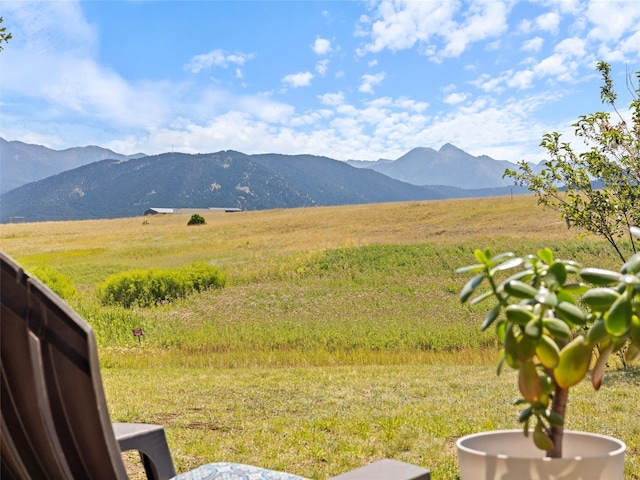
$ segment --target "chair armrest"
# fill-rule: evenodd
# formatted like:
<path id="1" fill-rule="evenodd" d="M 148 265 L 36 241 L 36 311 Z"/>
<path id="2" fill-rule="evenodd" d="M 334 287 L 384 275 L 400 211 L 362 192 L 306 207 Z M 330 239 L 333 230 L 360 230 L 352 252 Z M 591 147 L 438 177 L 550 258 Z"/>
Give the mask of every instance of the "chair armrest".
<path id="1" fill-rule="evenodd" d="M 334 477 L 330 480 L 431 480 L 430 470 L 411 464 L 389 459 L 382 459 L 355 470 Z"/>
<path id="2" fill-rule="evenodd" d="M 149 480 L 168 480 L 176 475 L 175 469 L 173 463 L 163 427 L 158 425 L 133 423 L 113 423 L 113 428 L 116 439 L 119 444 L 121 452 L 131 450 L 135 450 L 139 451 L 142 462 Z"/>

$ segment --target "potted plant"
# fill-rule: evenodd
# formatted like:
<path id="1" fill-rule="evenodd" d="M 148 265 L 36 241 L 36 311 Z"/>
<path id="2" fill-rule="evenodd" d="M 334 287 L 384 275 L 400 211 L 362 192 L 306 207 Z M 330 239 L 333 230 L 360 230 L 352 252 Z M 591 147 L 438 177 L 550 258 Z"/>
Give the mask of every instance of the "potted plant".
<path id="1" fill-rule="evenodd" d="M 516 402 L 524 408 L 519 416 L 524 431 L 504 431 L 463 437 L 457 441 L 462 478 L 541 479 L 622 479 L 625 444 L 611 437 L 564 430 L 566 406 L 571 388 L 590 375 L 594 390 L 600 389 L 606 364 L 613 354 L 622 355 L 629 362 L 640 355 L 640 251 L 632 256 L 617 272 L 595 268 L 582 268 L 574 261 L 557 259 L 551 250 L 543 249 L 532 255 L 517 257 L 512 252 L 494 256 L 487 250 L 475 250 L 477 263 L 457 270 L 461 273 L 475 273 L 461 290 L 460 301 L 475 304 L 492 300 L 491 307 L 482 324 L 482 330 L 493 327 L 502 346 L 497 373 L 506 365 L 518 371 L 518 386 L 522 398 Z M 631 227 L 631 234 L 640 240 L 640 228 Z M 580 473 L 580 463 L 586 467 L 586 473 Z"/>

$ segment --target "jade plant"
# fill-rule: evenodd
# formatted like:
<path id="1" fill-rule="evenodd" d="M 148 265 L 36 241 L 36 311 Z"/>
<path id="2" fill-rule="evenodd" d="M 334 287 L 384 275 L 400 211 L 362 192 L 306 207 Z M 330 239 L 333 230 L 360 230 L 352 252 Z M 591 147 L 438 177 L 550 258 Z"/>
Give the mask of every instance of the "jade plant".
<path id="1" fill-rule="evenodd" d="M 562 441 L 569 390 L 589 376 L 595 390 L 600 389 L 607 364 L 615 353 L 628 362 L 640 356 L 640 251 L 624 263 L 618 272 L 597 268 L 583 268 L 574 261 L 557 259 L 551 249 L 543 249 L 534 254 L 518 257 L 511 252 L 493 256 L 489 250 L 475 250 L 475 256 L 478 263 L 458 269 L 458 273 L 476 273 L 461 290 L 460 298 L 463 303 L 469 300 L 472 305 L 493 300 L 492 305 L 481 326 L 483 331 L 493 326 L 502 348 L 498 365 L 498 374 L 505 364 L 518 371 L 518 384 L 521 398 L 515 402 L 524 408 L 519 416 L 525 435 L 531 435 L 536 446 L 546 452 L 546 457 L 562 458 Z M 631 234 L 640 240 L 640 228 L 632 227 Z"/>

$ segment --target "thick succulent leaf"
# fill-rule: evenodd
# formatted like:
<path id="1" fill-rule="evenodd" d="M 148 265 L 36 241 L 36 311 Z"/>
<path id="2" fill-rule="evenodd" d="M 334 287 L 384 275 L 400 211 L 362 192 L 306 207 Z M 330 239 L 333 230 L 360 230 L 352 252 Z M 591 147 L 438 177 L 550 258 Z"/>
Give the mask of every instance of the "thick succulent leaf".
<path id="1" fill-rule="evenodd" d="M 613 351 L 614 347 L 614 343 L 610 343 L 608 347 L 600 351 L 600 355 L 597 360 L 591 375 L 592 383 L 595 390 L 599 390 L 601 385 L 604 373 L 609 357 Z"/>
<path id="2" fill-rule="evenodd" d="M 523 362 L 529 361 L 534 357 L 537 343 L 537 339 L 535 339 L 525 334 L 521 334 L 516 337 L 516 344 L 517 342 L 516 353 L 517 357 Z"/>
<path id="3" fill-rule="evenodd" d="M 531 406 L 528 407 L 520 413 L 518 420 L 520 423 L 527 422 L 531 416 L 532 412 L 532 410 Z"/>
<path id="4" fill-rule="evenodd" d="M 481 263 L 486 265 L 489 261 L 490 253 L 488 256 L 487 253 L 489 251 L 484 251 L 479 249 L 475 249 L 474 254 L 475 258 Z"/>
<path id="5" fill-rule="evenodd" d="M 595 321 L 587 333 L 586 340 L 589 345 L 594 346 L 609 337 L 608 333 L 605 326 L 605 322 L 603 318 L 599 318 L 599 319 Z"/>
<path id="6" fill-rule="evenodd" d="M 549 421 L 550 424 L 557 426 L 561 426 L 565 423 L 564 422 L 563 418 L 557 413 L 549 409 L 547 409 L 544 413 L 545 418 Z"/>
<path id="7" fill-rule="evenodd" d="M 554 263 L 554 257 L 553 252 L 550 248 L 546 248 L 539 250 L 537 253 L 539 258 L 543 260 L 547 265 L 550 265 Z"/>
<path id="8" fill-rule="evenodd" d="M 482 302 L 483 301 L 494 296 L 494 292 L 491 290 L 487 291 L 482 294 L 475 297 L 470 301 L 470 305 L 475 305 Z"/>
<path id="9" fill-rule="evenodd" d="M 461 291 L 460 296 L 460 300 L 462 303 L 466 302 L 468 298 L 472 295 L 476 288 L 481 284 L 486 275 L 482 274 L 474 277 L 467 282 Z"/>
<path id="10" fill-rule="evenodd" d="M 628 361 L 633 361 L 640 356 L 640 319 L 638 316 L 634 315 L 631 322 L 631 329 L 630 334 L 631 340 L 629 344 L 624 358 Z"/>
<path id="11" fill-rule="evenodd" d="M 583 295 L 582 299 L 592 311 L 601 312 L 609 310 L 615 301 L 620 297 L 619 293 L 611 288 L 599 287 L 601 288 L 594 288 L 590 290 Z"/>
<path id="12" fill-rule="evenodd" d="M 619 273 L 607 270 L 595 268 L 585 268 L 579 272 L 579 274 L 583 280 L 584 280 L 595 285 L 602 286 L 610 285 L 616 283 L 618 283 L 621 275 Z"/>
<path id="13" fill-rule="evenodd" d="M 538 422 L 534 430 L 533 437 L 534 443 L 539 449 L 547 451 L 554 449 L 554 444 L 550 437 L 545 433 L 540 422 Z"/>
<path id="14" fill-rule="evenodd" d="M 490 262 L 495 265 L 502 261 L 506 259 L 514 258 L 515 254 L 512 252 L 505 252 L 494 256 L 489 259 Z"/>
<path id="15" fill-rule="evenodd" d="M 501 309 L 501 305 L 497 304 L 487 315 L 484 320 L 481 326 L 481 330 L 484 331 L 492 324 L 499 315 Z"/>
<path id="16" fill-rule="evenodd" d="M 551 376 L 543 374 L 544 375 L 540 375 L 541 382 L 542 388 L 542 392 L 544 396 L 547 396 L 547 404 L 548 402 L 548 394 L 552 393 L 555 389 L 556 387 L 555 383 L 551 377 Z"/>
<path id="17" fill-rule="evenodd" d="M 524 332 L 526 336 L 536 340 L 542 336 L 543 330 L 543 326 L 541 318 L 533 318 L 525 325 Z"/>
<path id="18" fill-rule="evenodd" d="M 543 326 L 549 333 L 552 337 L 567 340 L 571 337 L 571 330 L 569 326 L 563 321 L 559 319 L 551 317 L 547 317 L 543 319 Z"/>
<path id="19" fill-rule="evenodd" d="M 505 331 L 504 345 L 505 355 L 505 360 L 509 366 L 515 369 L 519 368 L 521 362 L 518 356 L 518 342 L 513 331 L 513 325 L 508 325 Z"/>
<path id="20" fill-rule="evenodd" d="M 621 269 L 621 272 L 627 274 L 634 274 L 640 272 L 640 252 L 634 255 L 625 263 Z"/>
<path id="21" fill-rule="evenodd" d="M 523 397 L 528 401 L 532 403 L 537 401 L 542 393 L 542 388 L 539 376 L 537 370 L 533 361 L 529 361 L 522 363 L 522 364 L 519 370 L 519 375 L 518 382 L 520 391 Z"/>
<path id="22" fill-rule="evenodd" d="M 520 258 L 512 258 L 508 260 L 497 265 L 491 269 L 491 271 L 492 275 L 499 271 L 502 271 L 510 269 L 518 266 L 522 264 L 523 260 Z"/>
<path id="23" fill-rule="evenodd" d="M 556 294 L 552 291 L 547 290 L 542 288 L 535 296 L 535 300 L 539 303 L 546 306 L 551 308 L 555 308 L 558 303 L 558 299 Z"/>
<path id="24" fill-rule="evenodd" d="M 555 341 L 546 335 L 542 335 L 538 341 L 536 348 L 536 355 L 543 366 L 549 369 L 554 369 L 559 362 L 560 350 Z"/>
<path id="25" fill-rule="evenodd" d="M 605 316 L 605 326 L 608 333 L 612 336 L 617 337 L 625 335 L 629 329 L 631 325 L 632 307 L 630 299 L 625 291 L 612 305 Z"/>
<path id="26" fill-rule="evenodd" d="M 554 289 L 564 284 L 566 280 L 567 276 L 567 271 L 565 265 L 558 262 L 554 262 L 549 268 L 545 276 L 545 282 L 550 289 Z"/>
<path id="27" fill-rule="evenodd" d="M 504 289 L 508 294 L 518 298 L 523 298 L 532 299 L 538 294 L 538 290 L 531 286 L 523 282 L 516 280 L 512 280 L 504 283 Z"/>
<path id="28" fill-rule="evenodd" d="M 560 318 L 575 325 L 584 325 L 587 320 L 585 313 L 577 306 L 571 303 L 567 302 L 561 302 L 556 306 L 555 311 L 556 315 Z"/>
<path id="29" fill-rule="evenodd" d="M 592 351 L 592 347 L 588 345 L 584 337 L 580 335 L 573 340 L 561 350 L 558 364 L 554 370 L 555 381 L 558 386 L 562 388 L 568 388 L 580 382 L 585 376 L 588 370 L 591 358 Z"/>
<path id="30" fill-rule="evenodd" d="M 484 264 L 475 264 L 455 269 L 456 273 L 476 273 L 484 271 L 486 267 Z"/>
<path id="31" fill-rule="evenodd" d="M 530 321 L 534 318 L 533 308 L 523 305 L 517 305 L 513 304 L 506 307 L 505 314 L 508 320 L 522 326 L 526 325 Z"/>

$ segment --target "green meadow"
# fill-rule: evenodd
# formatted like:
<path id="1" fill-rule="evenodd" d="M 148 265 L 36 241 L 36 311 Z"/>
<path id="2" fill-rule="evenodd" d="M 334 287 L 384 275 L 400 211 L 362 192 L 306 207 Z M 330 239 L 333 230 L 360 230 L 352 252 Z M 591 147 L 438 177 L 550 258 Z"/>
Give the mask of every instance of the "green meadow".
<path id="1" fill-rule="evenodd" d="M 69 280 L 75 289 L 66 300 L 93 326 L 98 340 L 103 379 L 112 420 L 164 424 L 178 472 L 212 461 L 239 461 L 287 471 L 320 480 L 386 456 L 430 467 L 434 479 L 455 479 L 458 471 L 455 442 L 461 435 L 494 428 L 518 428 L 517 379 L 511 371 L 496 377 L 497 346 L 490 332 L 479 331 L 484 309 L 460 304 L 457 294 L 468 278 L 455 274 L 455 269 L 473 262 L 474 248 L 490 248 L 496 253 L 509 250 L 522 254 L 549 246 L 561 257 L 604 268 L 617 268 L 616 254 L 605 241 L 568 230 L 555 212 L 538 207 L 531 196 L 209 214 L 204 225 L 187 226 L 188 216 L 159 216 L 93 221 L 8 224 L 1 226 L 0 247 L 30 271 L 50 271 Z M 640 367 L 611 363 L 602 389 L 594 394 L 588 382 L 576 388 L 569 401 L 568 428 L 614 435 L 628 444 L 624 479 L 640 479 L 640 435 L 639 406 Z M 100 304 L 98 288 L 111 275 L 135 269 L 181 268 L 199 261 L 212 265 L 226 274 L 226 286 L 188 295 L 175 301 L 144 308 Z M 143 475 L 132 457 L 124 456 L 133 479 Z M 144 334 L 138 338 L 131 332 L 141 327 Z"/>

